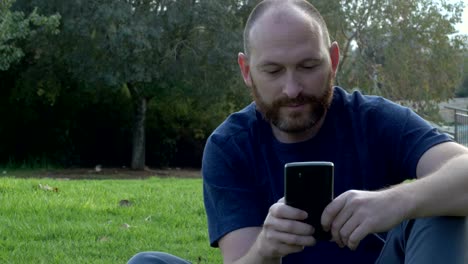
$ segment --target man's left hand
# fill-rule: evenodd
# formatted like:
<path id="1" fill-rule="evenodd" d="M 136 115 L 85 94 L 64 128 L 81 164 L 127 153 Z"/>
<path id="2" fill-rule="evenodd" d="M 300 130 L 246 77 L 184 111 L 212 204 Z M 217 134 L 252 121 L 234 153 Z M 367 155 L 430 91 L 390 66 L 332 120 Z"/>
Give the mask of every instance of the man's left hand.
<path id="1" fill-rule="evenodd" d="M 332 240 L 342 247 L 346 246 L 353 250 L 357 248 L 361 240 L 370 233 L 381 232 L 387 231 L 397 225 L 405 219 L 406 213 L 404 198 L 394 189 L 379 191 L 361 191 L 351 190 L 342 194 L 332 201 L 325 209 L 322 215 L 321 220 L 323 228 L 327 231 L 331 230 Z"/>

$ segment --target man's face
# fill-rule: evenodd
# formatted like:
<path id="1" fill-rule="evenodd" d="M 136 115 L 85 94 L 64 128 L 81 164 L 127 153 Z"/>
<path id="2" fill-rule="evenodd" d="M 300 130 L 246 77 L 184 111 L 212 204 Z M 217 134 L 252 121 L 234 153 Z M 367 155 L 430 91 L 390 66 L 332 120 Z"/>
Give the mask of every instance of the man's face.
<path id="1" fill-rule="evenodd" d="M 269 122 L 282 131 L 288 133 L 300 133 L 312 128 L 321 120 L 330 105 L 333 92 L 332 83 L 334 76 L 331 66 L 329 51 L 324 42 L 318 25 L 309 19 L 299 16 L 284 16 L 279 18 L 273 16 L 260 19 L 251 31 L 251 50 L 249 61 L 250 86 L 252 90 L 252 94 L 259 110 Z"/>

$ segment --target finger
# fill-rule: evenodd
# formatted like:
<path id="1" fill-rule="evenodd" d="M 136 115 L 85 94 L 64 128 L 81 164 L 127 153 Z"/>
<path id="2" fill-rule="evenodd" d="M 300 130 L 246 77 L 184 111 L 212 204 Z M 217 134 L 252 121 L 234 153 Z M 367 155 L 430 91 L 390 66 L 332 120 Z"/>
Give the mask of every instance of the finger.
<path id="1" fill-rule="evenodd" d="M 346 202 L 345 196 L 342 194 L 331 202 L 324 210 L 321 216 L 321 223 L 324 230 L 328 232 L 331 229 L 331 225 L 334 220 L 343 208 L 345 206 Z"/>
<path id="2" fill-rule="evenodd" d="M 341 245 L 348 245 L 348 242 L 351 235 L 357 227 L 361 224 L 360 220 L 356 217 L 352 217 L 352 215 L 350 215 L 346 222 L 342 225 L 338 231 L 338 238 L 340 242 L 341 240 Z M 350 210 L 345 210 L 348 211 L 352 211 Z M 334 225 L 333 228 L 334 230 Z"/>
<path id="3" fill-rule="evenodd" d="M 296 253 L 300 252 L 304 250 L 305 246 L 301 246 L 286 244 L 282 243 L 277 247 L 276 252 L 272 253 L 275 255 L 280 256 L 290 255 L 288 254 Z"/>
<path id="4" fill-rule="evenodd" d="M 364 237 L 368 235 L 369 233 L 365 225 L 360 225 L 356 227 L 350 236 L 348 240 L 347 245 L 351 250 L 355 250 L 359 245 L 361 240 L 365 238 Z"/>
<path id="5" fill-rule="evenodd" d="M 277 203 L 270 207 L 270 214 L 275 217 L 277 218 L 286 219 L 296 220 L 301 221 L 306 219 L 307 217 L 307 212 L 304 211 L 290 206 L 283 203 Z"/>
<path id="6" fill-rule="evenodd" d="M 267 232 L 262 232 L 263 237 L 264 235 L 264 240 L 269 241 L 271 250 L 271 255 L 281 257 L 292 253 L 299 252 L 303 250 L 305 246 L 285 243 L 285 241 L 290 241 L 285 237 L 287 237 L 285 233 L 274 231 L 276 230 L 270 230 Z"/>
<path id="7" fill-rule="evenodd" d="M 348 220 L 349 222 L 353 215 L 353 210 L 352 210 L 348 207 L 345 205 L 339 213 L 335 217 L 332 223 L 331 224 L 330 229 L 332 236 L 332 240 L 337 242 L 341 242 L 347 240 L 347 236 L 345 240 L 344 240 L 342 236 L 344 230 L 343 229 L 346 224 L 349 226 Z M 350 230 L 350 231 L 347 235 L 351 234 L 352 230 Z M 344 247 L 345 243 L 341 245 Z"/>
<path id="8" fill-rule="evenodd" d="M 286 219 L 274 218 L 275 217 L 269 218 L 267 216 L 267 220 L 264 225 L 269 228 L 276 231 L 297 235 L 305 235 L 312 236 L 315 230 L 311 225 L 299 221 Z"/>
<path id="9" fill-rule="evenodd" d="M 310 235 L 298 235 L 282 232 L 272 232 L 271 234 L 276 236 L 271 238 L 274 239 L 279 242 L 283 244 L 295 247 L 300 247 L 302 248 L 306 246 L 311 246 L 315 245 L 316 241 L 314 237 Z"/>

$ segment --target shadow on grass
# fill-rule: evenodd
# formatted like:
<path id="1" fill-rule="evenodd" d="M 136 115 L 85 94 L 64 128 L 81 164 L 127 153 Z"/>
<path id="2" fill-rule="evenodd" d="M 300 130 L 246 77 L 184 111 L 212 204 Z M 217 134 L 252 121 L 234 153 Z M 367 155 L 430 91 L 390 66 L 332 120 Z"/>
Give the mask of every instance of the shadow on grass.
<path id="1" fill-rule="evenodd" d="M 76 180 L 89 179 L 93 180 L 120 179 L 124 180 L 127 179 L 146 179 L 151 177 L 170 178 L 201 178 L 201 174 L 200 169 L 187 168 L 181 169 L 174 169 L 170 168 L 164 169 L 156 169 L 134 170 L 127 168 L 75 168 L 71 169 L 48 169 L 26 170 L 2 170 L 0 176 L 19 178 L 46 178 L 68 180 Z"/>

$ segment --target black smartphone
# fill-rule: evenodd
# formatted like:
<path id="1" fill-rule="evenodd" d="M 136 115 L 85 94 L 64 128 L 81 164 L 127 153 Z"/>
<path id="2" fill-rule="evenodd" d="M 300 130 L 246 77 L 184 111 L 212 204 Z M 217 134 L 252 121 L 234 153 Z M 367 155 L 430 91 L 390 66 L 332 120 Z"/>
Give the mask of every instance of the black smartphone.
<path id="1" fill-rule="evenodd" d="M 284 168 L 285 186 L 285 203 L 291 206 L 308 212 L 308 218 L 304 221 L 315 228 L 314 237 L 319 240 L 330 240 L 331 236 L 330 232 L 326 232 L 322 229 L 321 222 L 321 216 L 325 208 L 333 199 L 334 195 L 333 191 L 334 181 L 334 164 L 331 162 L 312 162 L 299 162 L 287 163 Z"/>

